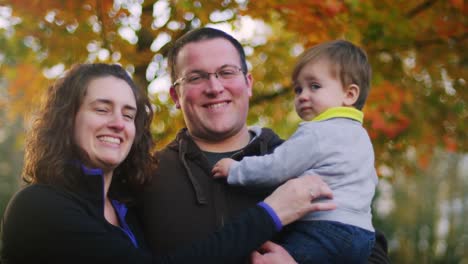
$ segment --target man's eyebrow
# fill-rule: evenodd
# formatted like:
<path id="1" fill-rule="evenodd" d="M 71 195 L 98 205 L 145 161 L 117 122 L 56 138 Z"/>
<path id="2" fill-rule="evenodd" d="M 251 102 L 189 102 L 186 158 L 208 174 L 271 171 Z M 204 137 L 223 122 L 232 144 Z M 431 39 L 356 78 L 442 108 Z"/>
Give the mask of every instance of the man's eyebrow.
<path id="1" fill-rule="evenodd" d="M 189 71 L 185 74 L 198 73 L 203 73 L 207 71 L 196 69 L 194 69 Z"/>
<path id="2" fill-rule="evenodd" d="M 221 66 L 216 69 L 216 71 L 221 70 L 227 67 L 237 67 L 242 68 L 234 64 L 225 64 Z M 193 69 L 189 71 L 185 74 L 196 73 L 206 73 L 206 71 L 199 69 Z"/>
<path id="3" fill-rule="evenodd" d="M 242 68 L 237 65 L 233 64 L 225 64 L 223 65 L 217 69 L 222 69 L 226 67 L 237 67 Z"/>

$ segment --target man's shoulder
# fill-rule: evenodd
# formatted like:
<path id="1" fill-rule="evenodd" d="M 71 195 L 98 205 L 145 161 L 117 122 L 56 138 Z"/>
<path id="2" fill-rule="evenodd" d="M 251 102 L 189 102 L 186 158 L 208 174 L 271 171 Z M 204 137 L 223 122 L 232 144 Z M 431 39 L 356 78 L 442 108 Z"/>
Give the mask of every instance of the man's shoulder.
<path id="1" fill-rule="evenodd" d="M 377 230 L 376 231 L 376 241 L 374 246 L 368 259 L 368 263 L 385 264 L 390 263 L 390 260 L 388 254 L 388 246 L 387 241 L 383 233 Z"/>
<path id="2" fill-rule="evenodd" d="M 167 145 L 163 148 L 159 150 L 156 151 L 154 155 L 158 161 L 158 165 L 156 171 L 160 171 L 161 167 L 165 167 L 164 165 L 168 163 L 168 162 L 171 163 L 171 166 L 174 166 L 174 162 L 178 161 L 179 159 L 179 149 L 177 144 L 172 142 L 171 143 Z"/>
<path id="3" fill-rule="evenodd" d="M 283 142 L 284 140 L 279 137 L 271 128 L 256 126 L 251 126 L 250 128 L 249 126 L 249 130 L 254 136 L 253 140 L 251 143 L 258 139 L 269 143 L 270 144 L 279 144 Z"/>
<path id="4" fill-rule="evenodd" d="M 156 152 L 157 155 L 167 155 L 170 153 L 177 152 L 180 150 L 181 146 L 184 146 L 183 149 L 187 149 L 190 145 L 190 147 L 195 144 L 189 135 L 186 128 L 183 128 L 179 130 L 174 139 L 161 149 Z"/>
<path id="5" fill-rule="evenodd" d="M 261 138 L 263 138 L 270 148 L 276 148 L 276 147 L 284 142 L 285 141 L 271 129 L 269 128 L 262 128 L 262 131 Z"/>
<path id="6" fill-rule="evenodd" d="M 202 155 L 202 152 L 188 134 L 185 128 L 180 130 L 175 138 L 171 142 L 161 149 L 155 152 L 155 156 L 158 161 L 158 166 L 156 171 L 171 171 L 179 169 L 183 167 L 184 160 L 200 160 L 200 156 Z"/>
<path id="7" fill-rule="evenodd" d="M 245 147 L 243 152 L 246 156 L 259 155 L 263 155 L 271 152 L 278 146 L 285 141 L 279 137 L 272 129 L 268 128 L 264 128 L 256 126 L 252 126 L 254 127 L 249 127 L 249 131 L 254 134 L 253 140 Z"/>

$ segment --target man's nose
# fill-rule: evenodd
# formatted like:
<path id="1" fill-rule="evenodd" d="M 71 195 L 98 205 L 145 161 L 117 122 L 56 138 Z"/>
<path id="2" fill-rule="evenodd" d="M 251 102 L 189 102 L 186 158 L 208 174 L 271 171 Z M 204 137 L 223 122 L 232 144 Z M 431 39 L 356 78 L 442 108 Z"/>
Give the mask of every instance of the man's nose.
<path id="1" fill-rule="evenodd" d="M 223 91 L 224 90 L 224 86 L 221 81 L 217 73 L 210 73 L 208 76 L 208 83 L 207 92 L 210 93 L 219 93 Z"/>

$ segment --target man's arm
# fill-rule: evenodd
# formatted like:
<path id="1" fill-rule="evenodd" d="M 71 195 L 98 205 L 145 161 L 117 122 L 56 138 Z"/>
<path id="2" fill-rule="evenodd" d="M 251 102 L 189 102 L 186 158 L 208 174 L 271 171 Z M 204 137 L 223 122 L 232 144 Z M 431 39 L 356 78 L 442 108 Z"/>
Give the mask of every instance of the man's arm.
<path id="1" fill-rule="evenodd" d="M 371 252 L 371 254 L 368 260 L 368 263 L 383 264 L 391 263 L 388 257 L 388 253 L 387 242 L 385 237 L 382 232 L 381 234 L 377 229 L 375 233 L 376 238 L 376 242 Z"/>
<path id="2" fill-rule="evenodd" d="M 251 264 L 298 264 L 287 251 L 281 246 L 270 241 L 268 241 L 262 245 L 259 250 L 252 253 L 251 256 Z"/>

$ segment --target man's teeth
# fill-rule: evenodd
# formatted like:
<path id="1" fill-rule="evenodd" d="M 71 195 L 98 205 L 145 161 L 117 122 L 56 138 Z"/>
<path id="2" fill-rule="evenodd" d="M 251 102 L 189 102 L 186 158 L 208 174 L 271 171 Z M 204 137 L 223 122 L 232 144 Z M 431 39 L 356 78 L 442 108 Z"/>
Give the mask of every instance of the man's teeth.
<path id="1" fill-rule="evenodd" d="M 214 108 L 218 108 L 223 106 L 227 104 L 226 102 L 222 102 L 220 103 L 212 104 L 207 106 L 207 108 L 213 109 Z"/>
<path id="2" fill-rule="evenodd" d="M 105 136 L 101 136 L 103 137 L 99 137 L 99 140 L 103 142 L 111 143 L 116 144 L 120 144 L 120 139 L 113 137 Z"/>

